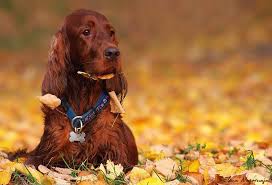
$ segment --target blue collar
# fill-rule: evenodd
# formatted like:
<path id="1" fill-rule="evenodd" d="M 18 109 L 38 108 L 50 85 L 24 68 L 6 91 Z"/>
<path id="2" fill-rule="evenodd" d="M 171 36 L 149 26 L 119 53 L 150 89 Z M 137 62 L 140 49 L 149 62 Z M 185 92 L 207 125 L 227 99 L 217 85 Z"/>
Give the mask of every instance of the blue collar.
<path id="1" fill-rule="evenodd" d="M 61 104 L 66 112 L 66 114 L 70 121 L 72 126 L 75 130 L 75 132 L 80 132 L 85 125 L 93 120 L 102 110 L 102 109 L 106 107 L 106 106 L 109 102 L 109 96 L 107 92 L 103 91 L 100 96 L 94 107 L 82 115 L 80 116 L 76 115 L 72 108 L 69 104 L 66 99 L 62 99 Z"/>

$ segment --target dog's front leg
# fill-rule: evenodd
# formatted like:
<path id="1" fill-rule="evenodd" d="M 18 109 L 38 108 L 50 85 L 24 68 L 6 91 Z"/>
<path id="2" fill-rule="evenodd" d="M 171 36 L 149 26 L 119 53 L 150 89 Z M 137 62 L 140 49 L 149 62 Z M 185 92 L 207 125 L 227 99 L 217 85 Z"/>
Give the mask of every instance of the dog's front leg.
<path id="1" fill-rule="evenodd" d="M 107 142 L 109 143 L 103 145 L 98 152 L 97 158 L 101 160 L 96 160 L 96 163 L 102 163 L 106 164 L 107 160 L 111 160 L 114 164 L 120 164 L 124 167 L 124 171 L 128 171 L 132 167 L 134 166 L 129 162 L 128 149 L 125 143 L 121 142 L 118 142 L 118 140 L 112 140 L 111 142 Z"/>

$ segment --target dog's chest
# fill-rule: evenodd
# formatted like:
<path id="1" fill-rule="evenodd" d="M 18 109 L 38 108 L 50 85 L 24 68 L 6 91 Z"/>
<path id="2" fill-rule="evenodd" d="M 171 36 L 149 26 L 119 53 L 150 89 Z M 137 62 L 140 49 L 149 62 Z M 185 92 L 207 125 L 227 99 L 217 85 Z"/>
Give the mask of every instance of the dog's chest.
<path id="1" fill-rule="evenodd" d="M 98 151 L 99 149 L 104 148 L 110 147 L 111 143 L 114 141 L 118 141 L 122 132 L 121 133 L 122 122 L 120 118 L 116 118 L 113 114 L 109 113 L 106 108 L 94 121 L 93 123 L 87 124 L 85 128 L 82 130 L 81 134 L 84 134 L 84 142 L 80 142 L 78 141 L 70 142 L 72 141 L 67 142 L 67 146 L 65 148 L 69 150 L 69 153 L 73 155 L 73 156 L 78 155 L 82 155 L 83 153 L 90 156 Z"/>

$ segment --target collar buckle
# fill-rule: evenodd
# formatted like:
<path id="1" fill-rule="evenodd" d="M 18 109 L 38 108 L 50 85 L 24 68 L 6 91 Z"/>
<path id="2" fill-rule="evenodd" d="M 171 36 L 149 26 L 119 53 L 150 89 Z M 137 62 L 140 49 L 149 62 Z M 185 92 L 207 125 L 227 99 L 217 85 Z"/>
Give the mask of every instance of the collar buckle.
<path id="1" fill-rule="evenodd" d="M 75 130 L 75 133 L 79 134 L 81 133 L 83 128 L 85 125 L 86 124 L 92 121 L 98 114 L 98 113 L 102 111 L 102 109 L 106 107 L 106 106 L 109 102 L 109 98 L 110 98 L 107 92 L 105 91 L 103 91 L 97 101 L 93 108 L 92 108 L 81 116 L 77 116 L 76 114 L 65 98 L 62 98 L 61 103 L 61 104 L 66 112 L 66 116 L 67 116 L 71 123 L 72 128 Z"/>
<path id="2" fill-rule="evenodd" d="M 71 122 L 73 127 L 74 128 L 76 133 L 80 133 L 83 127 L 83 125 L 82 116 L 75 116 L 72 120 Z M 79 122 L 80 125 L 78 125 Z"/>

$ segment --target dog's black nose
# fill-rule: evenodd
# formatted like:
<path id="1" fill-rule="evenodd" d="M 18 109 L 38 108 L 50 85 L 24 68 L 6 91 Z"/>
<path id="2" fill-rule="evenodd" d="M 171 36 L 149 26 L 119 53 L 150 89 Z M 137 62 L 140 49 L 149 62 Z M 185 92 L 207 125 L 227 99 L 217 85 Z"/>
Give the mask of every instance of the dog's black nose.
<path id="1" fill-rule="evenodd" d="M 120 52 L 118 48 L 112 47 L 110 47 L 106 49 L 105 48 L 104 55 L 107 60 L 113 60 L 117 59 L 120 54 Z"/>

